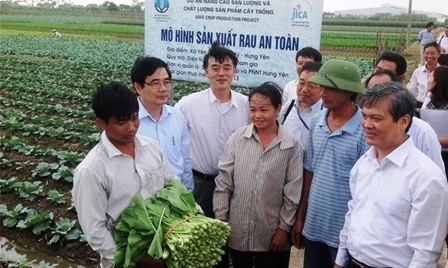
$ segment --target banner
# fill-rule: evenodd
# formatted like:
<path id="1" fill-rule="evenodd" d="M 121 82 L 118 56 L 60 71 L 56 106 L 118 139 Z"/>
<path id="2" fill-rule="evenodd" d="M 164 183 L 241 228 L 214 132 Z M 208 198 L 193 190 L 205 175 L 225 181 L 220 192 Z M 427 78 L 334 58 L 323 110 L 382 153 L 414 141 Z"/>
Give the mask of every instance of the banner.
<path id="1" fill-rule="evenodd" d="M 298 50 L 304 47 L 309 46 L 319 49 L 322 18 L 322 12 L 323 0 L 146 0 L 145 11 L 145 54 L 161 58 L 167 62 L 173 74 L 173 78 L 179 80 L 207 82 L 203 68 L 203 58 L 214 41 L 218 40 L 237 54 L 239 61 L 235 78 L 234 85 L 253 87 L 268 81 L 276 82 L 282 87 L 289 81 L 297 78 L 295 66 L 295 55 Z"/>

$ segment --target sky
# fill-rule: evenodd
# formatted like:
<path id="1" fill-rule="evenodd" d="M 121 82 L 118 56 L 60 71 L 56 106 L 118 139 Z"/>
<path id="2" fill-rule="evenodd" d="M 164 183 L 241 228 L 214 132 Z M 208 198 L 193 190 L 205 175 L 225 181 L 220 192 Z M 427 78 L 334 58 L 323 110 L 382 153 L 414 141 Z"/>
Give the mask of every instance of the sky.
<path id="1" fill-rule="evenodd" d="M 333 12 L 339 10 L 345 10 L 363 8 L 379 7 L 383 4 L 388 4 L 402 7 L 407 8 L 409 4 L 409 0 L 324 0 L 323 10 Z M 412 9 L 420 11 L 434 12 L 443 14 L 448 15 L 448 0 L 412 0 Z"/>
<path id="2" fill-rule="evenodd" d="M 333 12 L 338 10 L 342 10 L 363 8 L 378 7 L 384 4 L 389 4 L 402 7 L 407 8 L 409 4 L 409 0 L 324 0 L 323 9 L 325 11 Z M 413 10 L 435 12 L 443 14 L 448 15 L 448 0 L 412 0 Z M 101 4 L 106 0 L 71 0 L 72 4 L 77 4 L 86 5 L 90 3 Z M 132 0 L 108 0 L 113 2 L 118 5 L 123 4 L 131 5 Z M 280 1 L 282 0 L 275 0 Z"/>

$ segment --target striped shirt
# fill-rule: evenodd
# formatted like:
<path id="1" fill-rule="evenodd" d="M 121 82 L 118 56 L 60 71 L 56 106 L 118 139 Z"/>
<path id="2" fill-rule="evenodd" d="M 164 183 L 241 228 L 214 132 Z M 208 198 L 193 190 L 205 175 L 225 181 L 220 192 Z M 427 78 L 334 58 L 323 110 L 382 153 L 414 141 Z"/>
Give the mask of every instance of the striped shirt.
<path id="1" fill-rule="evenodd" d="M 217 165 L 226 143 L 231 134 L 241 127 L 249 124 L 249 105 L 247 97 L 237 92 L 231 91 L 230 108 L 222 110 L 221 104 L 211 90 L 207 89 L 184 97 L 175 105 L 185 116 L 190 133 L 191 143 L 191 150 L 192 168 L 205 174 L 218 174 L 218 170 Z"/>
<path id="2" fill-rule="evenodd" d="M 289 232 L 293 226 L 302 188 L 303 152 L 300 148 L 298 141 L 279 124 L 279 128 L 277 136 L 264 151 L 253 124 L 238 130 L 231 136 L 219 161 L 219 176 L 215 179 L 216 183 L 213 202 L 216 219 L 228 221 L 232 230 L 228 243 L 229 247 L 241 251 L 254 251 L 265 252 L 269 250 L 272 237 L 279 227 Z M 290 246 L 286 245 L 285 250 Z"/>
<path id="3" fill-rule="evenodd" d="M 310 136 L 309 143 L 304 164 L 305 169 L 313 173 L 313 177 L 308 202 L 308 207 L 303 234 L 308 239 L 313 241 L 322 242 L 332 247 L 337 248 L 339 244 L 339 233 L 343 226 L 345 213 L 349 210 L 347 204 L 351 197 L 349 186 L 349 178 L 350 170 L 356 162 L 367 150 L 369 146 L 365 143 L 365 134 L 361 124 L 361 109 L 358 107 L 355 114 L 343 127 L 332 133 L 326 124 L 326 120 L 329 110 L 324 110 L 320 112 L 313 118 L 310 129 Z"/>

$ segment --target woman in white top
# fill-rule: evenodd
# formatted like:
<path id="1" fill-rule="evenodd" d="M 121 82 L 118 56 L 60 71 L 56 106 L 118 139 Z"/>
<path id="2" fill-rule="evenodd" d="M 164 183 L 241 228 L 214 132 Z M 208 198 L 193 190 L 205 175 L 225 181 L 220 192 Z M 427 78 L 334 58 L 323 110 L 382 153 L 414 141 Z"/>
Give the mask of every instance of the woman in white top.
<path id="1" fill-rule="evenodd" d="M 429 75 L 427 83 L 428 93 L 424 103 L 422 109 L 448 110 L 448 66 L 437 66 L 433 72 Z M 442 157 L 444 160 L 446 173 L 448 174 L 448 136 L 444 135 L 439 135 L 438 137 L 442 147 Z M 441 116 L 446 116 L 446 114 L 441 114 Z"/>

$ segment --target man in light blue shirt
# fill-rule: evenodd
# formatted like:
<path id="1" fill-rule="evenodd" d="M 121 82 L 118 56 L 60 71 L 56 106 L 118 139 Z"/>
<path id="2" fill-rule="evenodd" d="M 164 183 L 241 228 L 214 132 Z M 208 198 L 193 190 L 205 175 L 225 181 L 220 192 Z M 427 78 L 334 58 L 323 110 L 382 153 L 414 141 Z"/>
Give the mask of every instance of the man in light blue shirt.
<path id="1" fill-rule="evenodd" d="M 430 22 L 426 24 L 426 28 L 421 30 L 418 35 L 418 41 L 420 44 L 420 65 L 418 66 L 422 66 L 426 63 L 425 62 L 423 55 L 424 51 L 424 46 L 432 42 L 434 42 L 435 38 L 434 30 L 434 23 L 432 22 Z"/>
<path id="2" fill-rule="evenodd" d="M 308 147 L 304 161 L 304 181 L 301 199 L 295 225 L 291 234 L 297 242 L 301 235 L 305 236 L 305 249 L 304 268 L 323 267 L 330 267 L 334 265 L 339 243 L 339 233 L 343 226 L 344 216 L 348 209 L 347 204 L 351 198 L 349 186 L 349 172 L 359 157 L 363 155 L 368 147 L 365 140 L 365 134 L 361 126 L 361 110 L 354 102 L 356 95 L 364 92 L 359 70 L 353 63 L 334 59 L 326 62 L 315 75 L 310 78 L 310 82 L 321 85 L 323 89 L 321 94 L 323 104 L 326 109 L 315 115 L 311 123 Z"/>
<path id="3" fill-rule="evenodd" d="M 173 107 L 166 104 L 171 93 L 172 89 L 172 74 L 167 65 L 163 60 L 153 57 L 139 57 L 135 62 L 131 72 L 131 79 L 138 96 L 140 125 L 137 134 L 149 137 L 158 142 L 170 165 L 189 191 L 193 191 L 194 185 L 192 174 L 190 152 L 190 137 L 185 118 L 182 113 Z"/>

